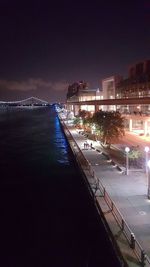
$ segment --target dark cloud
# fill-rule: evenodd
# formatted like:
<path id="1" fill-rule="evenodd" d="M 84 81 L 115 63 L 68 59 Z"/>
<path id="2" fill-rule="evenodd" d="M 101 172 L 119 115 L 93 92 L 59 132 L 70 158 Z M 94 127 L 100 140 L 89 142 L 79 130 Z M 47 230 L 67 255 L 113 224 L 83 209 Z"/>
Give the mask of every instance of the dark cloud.
<path id="1" fill-rule="evenodd" d="M 0 88 L 5 88 L 9 90 L 27 91 L 33 90 L 37 90 L 39 87 L 48 88 L 49 90 L 62 91 L 66 88 L 67 84 L 66 82 L 60 81 L 53 82 L 49 81 L 46 81 L 40 78 L 37 79 L 31 78 L 30 79 L 22 81 L 14 81 L 0 80 Z"/>
<path id="2" fill-rule="evenodd" d="M 35 96 L 43 98 L 46 100 L 53 102 L 61 101 L 65 98 L 67 90 L 68 84 L 64 81 L 59 81 L 53 82 L 44 80 L 40 78 L 37 79 L 31 78 L 30 79 L 21 81 L 16 81 L 0 80 L 0 96 L 1 100 L 5 101 L 10 100 L 16 100 L 21 99 L 32 96 Z"/>
<path id="3" fill-rule="evenodd" d="M 0 31 L 1 35 L 0 50 L 0 99 L 11 98 L 19 98 L 34 95 L 38 97 L 42 96 L 47 99 L 53 101 L 62 98 L 62 102 L 66 95 L 66 81 L 70 83 L 81 80 L 87 81 L 91 87 L 101 87 L 101 80 L 114 74 L 127 75 L 127 70 L 128 66 L 136 62 L 150 58 L 150 29 L 149 25 L 150 11 L 150 0 L 115 1 L 73 1 L 65 0 L 59 1 L 23 0 L 0 0 Z"/>

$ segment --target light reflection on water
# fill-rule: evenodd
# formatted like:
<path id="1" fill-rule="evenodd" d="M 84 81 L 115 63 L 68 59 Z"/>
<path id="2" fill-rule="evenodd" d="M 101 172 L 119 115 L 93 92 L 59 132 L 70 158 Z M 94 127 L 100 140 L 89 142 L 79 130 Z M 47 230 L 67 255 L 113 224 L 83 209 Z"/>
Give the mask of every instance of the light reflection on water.
<path id="1" fill-rule="evenodd" d="M 0 160 L 1 164 L 7 165 L 11 164 L 15 166 L 17 161 L 19 164 L 23 164 L 25 168 L 28 168 L 28 165 L 35 164 L 36 166 L 36 170 L 41 169 L 46 169 L 48 173 L 53 166 L 58 164 L 58 168 L 62 165 L 70 165 L 68 156 L 68 145 L 61 128 L 58 118 L 53 110 L 49 108 L 43 108 L 41 109 L 11 109 L 3 110 L 0 114 Z M 35 171 L 33 166 L 32 171 Z"/>
<path id="2" fill-rule="evenodd" d="M 113 255 L 106 236 L 103 225 L 101 225 L 97 216 L 97 212 L 89 195 L 78 170 L 73 163 L 73 158 L 69 148 L 54 110 L 47 108 L 32 110 L 18 110 L 16 109 L 4 111 L 0 114 L 0 203 L 1 218 L 0 239 L 1 250 L 0 261 L 0 265 L 5 267 L 14 266 L 19 267 L 49 266 L 58 267 L 62 266 L 69 267 L 88 267 L 111 266 L 119 266 Z M 107 252 L 107 256 L 105 258 L 105 252 Z"/>
<path id="3" fill-rule="evenodd" d="M 55 117 L 55 138 L 54 143 L 56 147 L 57 153 L 57 161 L 61 164 L 65 164 L 63 163 L 67 164 L 69 163 L 68 158 L 68 145 L 66 139 L 65 139 L 63 134 L 61 128 L 58 117 Z"/>

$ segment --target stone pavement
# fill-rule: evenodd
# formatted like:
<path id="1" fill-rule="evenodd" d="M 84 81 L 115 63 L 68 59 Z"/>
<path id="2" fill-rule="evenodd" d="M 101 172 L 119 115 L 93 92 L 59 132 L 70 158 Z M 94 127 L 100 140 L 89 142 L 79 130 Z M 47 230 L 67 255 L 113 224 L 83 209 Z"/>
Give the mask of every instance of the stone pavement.
<path id="1" fill-rule="evenodd" d="M 135 235 L 136 238 L 141 245 L 148 256 L 150 257 L 150 200 L 147 199 L 147 180 L 145 172 L 134 171 L 130 171 L 128 176 L 124 173 L 117 170 L 106 157 L 95 150 L 91 149 L 85 149 L 84 144 L 85 140 L 86 140 L 95 147 L 101 150 L 101 147 L 97 143 L 87 139 L 83 135 L 79 134 L 77 130 L 73 128 L 69 128 L 70 131 L 73 137 L 82 151 L 84 155 L 91 164 L 95 174 L 100 180 L 101 182 L 123 216 L 128 225 Z"/>

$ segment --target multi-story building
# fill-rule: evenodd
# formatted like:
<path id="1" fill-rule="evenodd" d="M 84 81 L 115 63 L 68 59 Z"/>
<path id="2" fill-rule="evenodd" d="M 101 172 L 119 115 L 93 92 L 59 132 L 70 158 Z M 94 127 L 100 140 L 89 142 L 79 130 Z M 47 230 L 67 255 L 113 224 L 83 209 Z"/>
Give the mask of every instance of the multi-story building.
<path id="1" fill-rule="evenodd" d="M 102 80 L 102 87 L 103 99 L 115 99 L 116 97 L 116 88 L 118 84 L 123 78 L 122 76 L 116 75 L 114 76 L 113 76 L 106 78 Z"/>
<path id="2" fill-rule="evenodd" d="M 129 67 L 128 76 L 128 78 L 124 79 L 123 79 L 117 84 L 116 89 L 116 97 L 117 99 L 132 98 L 137 98 L 150 97 L 150 60 L 146 60 L 142 62 L 140 62 Z M 148 104 L 146 105 L 140 105 L 128 106 L 130 105 L 122 106 L 121 105 L 120 110 L 125 113 L 139 113 L 150 114 L 150 105 Z"/>
<path id="3" fill-rule="evenodd" d="M 116 88 L 119 82 L 123 79 L 122 76 L 116 75 L 114 76 L 113 76 L 106 78 L 102 80 L 102 94 L 101 92 L 103 99 L 115 99 L 116 97 Z M 112 105 L 108 105 L 110 106 L 101 107 L 102 110 L 116 110 L 116 106 Z"/>
<path id="4" fill-rule="evenodd" d="M 68 106 L 70 111 L 73 111 L 75 115 L 78 114 L 79 110 L 84 110 L 89 111 L 92 113 L 94 113 L 95 109 L 95 105 L 89 105 L 85 104 L 77 105 L 71 105 L 72 102 L 82 102 L 82 103 L 86 101 L 98 100 L 103 99 L 103 97 L 99 88 L 97 89 L 92 89 L 88 87 L 87 83 L 80 81 L 81 82 L 76 82 L 71 85 L 69 85 L 67 95 L 67 100 Z"/>
<path id="5" fill-rule="evenodd" d="M 128 79 L 124 79 L 120 76 L 111 76 L 102 80 L 102 89 L 89 89 L 86 83 L 81 82 L 75 83 L 68 88 L 67 99 L 67 105 L 69 110 L 73 111 L 74 115 L 78 114 L 79 110 L 86 110 L 92 113 L 101 109 L 102 110 L 113 111 L 118 110 L 124 115 L 126 123 L 125 124 L 129 131 L 136 131 L 146 135 L 149 134 L 150 136 L 150 59 L 145 61 L 141 62 L 129 67 Z"/>
<path id="6" fill-rule="evenodd" d="M 146 60 L 142 62 L 140 62 L 132 66 L 130 66 L 127 79 L 122 79 L 118 84 L 116 88 L 116 98 L 130 98 L 145 97 L 149 97 L 150 95 L 150 60 Z"/>

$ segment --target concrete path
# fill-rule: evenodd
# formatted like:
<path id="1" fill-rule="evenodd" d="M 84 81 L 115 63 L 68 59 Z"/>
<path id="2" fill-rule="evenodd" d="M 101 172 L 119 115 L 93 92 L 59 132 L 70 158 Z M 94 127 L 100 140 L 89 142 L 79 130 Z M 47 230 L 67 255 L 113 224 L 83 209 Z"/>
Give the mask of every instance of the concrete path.
<path id="1" fill-rule="evenodd" d="M 95 150 L 91 149 L 84 149 L 84 144 L 86 139 L 90 144 L 92 142 L 94 147 L 101 149 L 99 145 L 95 142 L 88 140 L 83 136 L 74 128 L 69 128 L 70 132 L 85 156 L 90 163 L 96 175 L 100 180 L 105 187 L 110 196 L 115 203 L 118 208 L 131 229 L 134 233 L 137 239 L 149 257 L 150 257 L 150 200 L 147 199 L 147 180 L 145 172 L 133 171 L 129 172 L 128 176 L 123 173 L 119 172 L 104 155 L 99 153 Z"/>

